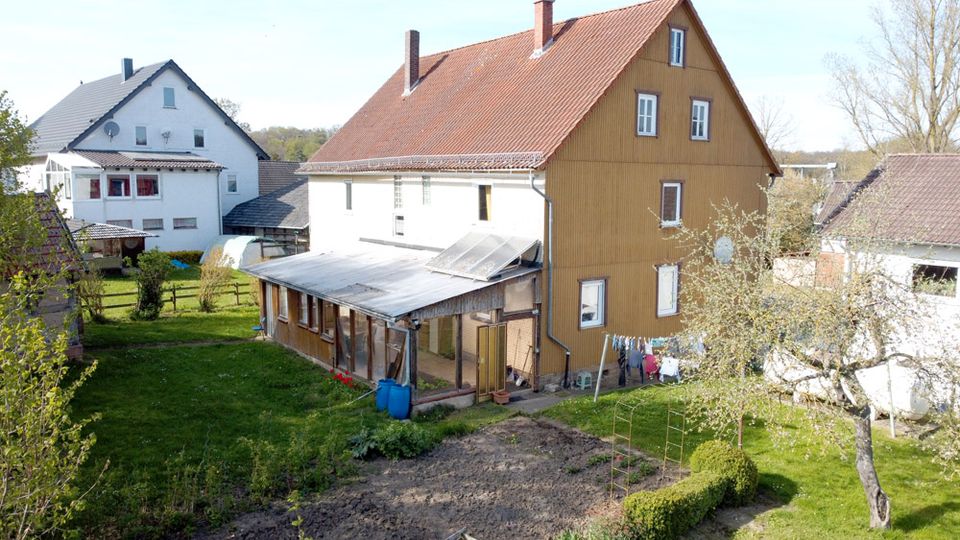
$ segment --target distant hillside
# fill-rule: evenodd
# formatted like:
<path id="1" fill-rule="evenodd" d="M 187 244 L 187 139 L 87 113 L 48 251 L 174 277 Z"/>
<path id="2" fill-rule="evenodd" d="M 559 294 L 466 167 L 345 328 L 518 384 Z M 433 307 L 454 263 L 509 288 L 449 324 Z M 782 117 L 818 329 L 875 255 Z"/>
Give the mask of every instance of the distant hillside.
<path id="1" fill-rule="evenodd" d="M 340 127 L 307 129 L 274 126 L 250 132 L 250 136 L 270 155 L 271 159 L 302 162 L 306 160 L 318 149 L 337 131 Z"/>

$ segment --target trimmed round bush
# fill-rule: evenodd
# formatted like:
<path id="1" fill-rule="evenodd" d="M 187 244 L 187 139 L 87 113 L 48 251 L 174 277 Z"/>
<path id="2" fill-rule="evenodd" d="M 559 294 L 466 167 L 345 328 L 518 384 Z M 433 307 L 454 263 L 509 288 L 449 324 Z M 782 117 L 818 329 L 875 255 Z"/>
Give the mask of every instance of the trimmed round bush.
<path id="1" fill-rule="evenodd" d="M 630 527 L 631 537 L 640 540 L 656 540 L 676 538 L 693 528 L 718 506 L 724 498 L 729 486 L 729 478 L 720 472 L 706 471 L 688 477 L 674 484 L 655 491 L 644 491 L 632 494 L 623 500 L 624 514 Z"/>
<path id="2" fill-rule="evenodd" d="M 701 444 L 690 457 L 690 468 L 695 473 L 709 471 L 725 475 L 730 481 L 730 487 L 723 502 L 726 506 L 741 506 L 753 500 L 756 494 L 758 481 L 758 471 L 756 465 L 745 452 L 723 441 L 713 440 Z"/>

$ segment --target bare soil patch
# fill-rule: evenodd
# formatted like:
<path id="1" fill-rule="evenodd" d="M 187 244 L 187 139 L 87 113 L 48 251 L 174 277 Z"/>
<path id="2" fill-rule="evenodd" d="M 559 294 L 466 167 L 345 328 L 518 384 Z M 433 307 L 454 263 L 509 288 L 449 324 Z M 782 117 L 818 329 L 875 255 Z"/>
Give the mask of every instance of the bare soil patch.
<path id="1" fill-rule="evenodd" d="M 617 515 L 620 500 L 610 498 L 607 489 L 611 464 L 590 457 L 610 453 L 610 444 L 578 431 L 538 419 L 515 417 L 462 438 L 447 440 L 430 453 L 415 460 L 393 462 L 381 459 L 368 463 L 360 481 L 334 489 L 317 500 L 302 505 L 303 531 L 314 538 L 353 538 L 376 539 L 419 538 L 442 539 L 462 530 L 479 539 L 508 538 L 551 538 L 565 529 L 578 528 L 599 516 Z M 207 538 L 297 538 L 287 506 L 279 504 L 268 510 L 245 515 Z M 655 488 L 657 472 L 636 483 L 635 489 Z"/>

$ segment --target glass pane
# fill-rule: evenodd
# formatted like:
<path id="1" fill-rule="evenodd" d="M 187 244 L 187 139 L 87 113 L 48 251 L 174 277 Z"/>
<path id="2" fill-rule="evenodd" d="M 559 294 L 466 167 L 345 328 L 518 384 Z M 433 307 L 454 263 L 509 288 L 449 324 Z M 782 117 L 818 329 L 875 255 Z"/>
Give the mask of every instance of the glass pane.
<path id="1" fill-rule="evenodd" d="M 340 347 L 337 357 L 338 361 L 337 364 L 340 369 L 348 371 L 353 353 L 353 337 L 351 332 L 350 317 L 350 309 L 345 307 L 338 307 L 337 326 L 340 337 Z"/>
<path id="2" fill-rule="evenodd" d="M 373 347 L 371 357 L 373 376 L 371 380 L 378 381 L 385 377 L 386 353 L 386 327 L 383 321 L 373 320 Z"/>
<path id="3" fill-rule="evenodd" d="M 322 303 L 323 319 L 323 326 L 322 324 L 323 333 L 329 337 L 333 337 L 336 321 L 337 306 L 329 302 L 325 301 Z"/>
<path id="4" fill-rule="evenodd" d="M 597 283 L 583 283 L 581 291 L 581 323 L 599 322 L 600 315 L 599 311 L 600 295 L 600 285 Z"/>
<path id="5" fill-rule="evenodd" d="M 355 333 L 354 337 L 355 345 L 355 365 L 354 374 L 359 377 L 364 378 L 368 378 L 367 369 L 369 359 L 368 328 L 368 316 L 354 311 L 355 321 Z"/>

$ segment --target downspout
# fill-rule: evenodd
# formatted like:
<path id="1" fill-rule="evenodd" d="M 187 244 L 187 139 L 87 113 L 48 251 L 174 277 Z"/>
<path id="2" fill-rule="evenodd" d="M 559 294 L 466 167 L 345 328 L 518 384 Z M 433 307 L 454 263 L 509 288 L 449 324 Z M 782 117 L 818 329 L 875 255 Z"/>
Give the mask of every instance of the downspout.
<path id="1" fill-rule="evenodd" d="M 221 181 L 222 170 L 219 170 L 216 178 L 217 192 L 217 211 L 219 215 L 218 222 L 218 235 L 223 235 L 223 223 L 222 204 Z"/>
<path id="2" fill-rule="evenodd" d="M 535 184 L 535 177 L 533 169 L 529 170 L 530 187 L 546 201 L 548 216 L 547 241 L 547 258 L 546 265 L 547 287 L 547 335 L 549 339 L 555 343 L 565 351 L 565 362 L 563 384 L 563 388 L 569 388 L 569 373 L 571 352 L 570 348 L 556 337 L 553 332 L 553 311 L 553 234 L 554 222 L 553 201 L 546 193 L 538 188 Z"/>

